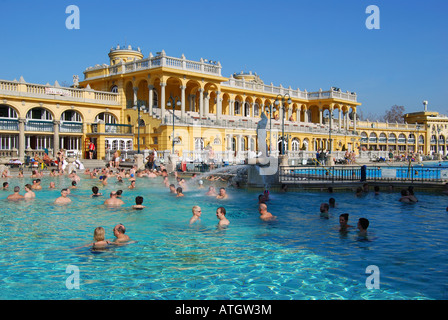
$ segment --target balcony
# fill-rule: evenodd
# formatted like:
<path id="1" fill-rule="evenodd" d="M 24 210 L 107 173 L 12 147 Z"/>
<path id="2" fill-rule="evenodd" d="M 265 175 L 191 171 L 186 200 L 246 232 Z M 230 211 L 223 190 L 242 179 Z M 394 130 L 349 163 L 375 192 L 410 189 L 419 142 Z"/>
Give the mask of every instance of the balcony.
<path id="1" fill-rule="evenodd" d="M 96 123 L 91 125 L 91 132 L 89 133 L 98 134 L 102 134 L 121 135 L 133 135 L 133 129 L 132 125 L 121 124 L 101 123 Z"/>
<path id="2" fill-rule="evenodd" d="M 14 119 L 0 119 L 0 130 L 9 131 L 19 131 L 19 124 L 18 120 Z"/>
<path id="3" fill-rule="evenodd" d="M 47 132 L 53 132 L 54 130 L 54 125 L 53 121 L 28 120 L 25 124 L 25 131 Z"/>
<path id="4" fill-rule="evenodd" d="M 82 133 L 83 131 L 83 123 L 77 122 L 73 122 L 61 121 L 61 123 L 59 127 L 59 131 L 62 133 Z"/>

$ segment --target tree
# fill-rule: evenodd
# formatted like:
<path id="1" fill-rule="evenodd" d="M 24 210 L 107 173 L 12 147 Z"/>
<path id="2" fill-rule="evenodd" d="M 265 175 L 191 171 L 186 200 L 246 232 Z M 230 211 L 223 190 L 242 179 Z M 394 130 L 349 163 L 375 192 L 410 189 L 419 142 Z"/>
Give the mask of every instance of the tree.
<path id="1" fill-rule="evenodd" d="M 403 106 L 393 105 L 390 109 L 386 111 L 384 116 L 383 117 L 382 121 L 392 123 L 396 123 L 394 122 L 400 123 L 404 123 L 404 117 L 405 107 Z"/>

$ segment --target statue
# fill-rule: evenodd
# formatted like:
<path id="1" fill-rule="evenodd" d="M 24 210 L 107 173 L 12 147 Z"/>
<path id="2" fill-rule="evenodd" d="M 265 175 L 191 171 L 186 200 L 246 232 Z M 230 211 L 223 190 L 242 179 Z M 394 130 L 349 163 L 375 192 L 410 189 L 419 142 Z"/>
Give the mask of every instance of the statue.
<path id="1" fill-rule="evenodd" d="M 261 154 L 260 153 L 258 157 L 262 158 L 266 158 L 267 156 L 267 145 L 266 143 L 267 131 L 266 129 L 268 120 L 264 112 L 262 112 L 261 115 L 261 120 L 258 122 L 256 132 L 257 130 L 257 134 L 258 148 Z"/>

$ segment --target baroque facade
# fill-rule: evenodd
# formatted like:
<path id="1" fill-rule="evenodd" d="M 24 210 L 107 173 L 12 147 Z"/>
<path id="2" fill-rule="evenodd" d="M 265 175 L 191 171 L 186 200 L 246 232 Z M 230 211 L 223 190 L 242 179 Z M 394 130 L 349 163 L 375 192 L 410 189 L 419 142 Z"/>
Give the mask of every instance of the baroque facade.
<path id="1" fill-rule="evenodd" d="M 189 60 L 183 55 L 179 58 L 167 56 L 164 51 L 144 57 L 139 48 L 117 46 L 109 51 L 109 64 L 97 65 L 84 70 L 84 80 L 69 88 L 54 84 L 41 85 L 27 83 L 22 76 L 18 81 L 0 81 L 0 155 L 4 158 L 17 158 L 23 160 L 25 156 L 48 149 L 55 153 L 61 148 L 72 154 L 82 158 L 86 157 L 89 142 L 93 141 L 97 148 L 97 158 L 104 159 L 108 150 L 131 150 L 156 149 L 160 151 L 175 152 L 185 159 L 193 159 L 195 153 L 204 149 L 214 152 L 216 159 L 245 158 L 249 153 L 257 150 L 256 128 L 262 112 L 268 115 L 267 145 L 271 154 L 285 153 L 293 158 L 300 152 L 314 152 L 321 149 L 336 151 L 381 150 L 403 153 L 419 151 L 425 154 L 438 151 L 445 154 L 447 149 L 448 119 L 433 112 L 406 114 L 406 124 L 396 124 L 362 121 L 357 120 L 357 110 L 361 105 L 355 92 L 344 92 L 337 88 L 312 92 L 264 83 L 257 73 L 247 72 L 234 73 L 229 78 L 222 75 L 220 62 L 205 60 L 195 61 Z"/>

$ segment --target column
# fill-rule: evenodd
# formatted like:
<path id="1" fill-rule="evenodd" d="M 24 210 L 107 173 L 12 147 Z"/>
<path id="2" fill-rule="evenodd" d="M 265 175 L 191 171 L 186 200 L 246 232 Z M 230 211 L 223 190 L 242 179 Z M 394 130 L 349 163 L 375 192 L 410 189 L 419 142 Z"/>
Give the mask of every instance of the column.
<path id="1" fill-rule="evenodd" d="M 60 121 L 54 121 L 54 140 L 53 145 L 53 156 L 56 157 L 57 153 L 58 152 L 60 148 L 59 141 L 59 129 Z"/>
<path id="2" fill-rule="evenodd" d="M 148 85 L 148 97 L 149 95 L 148 102 L 148 111 L 150 116 L 152 116 L 153 112 L 153 104 L 154 86 L 152 85 Z"/>
<path id="3" fill-rule="evenodd" d="M 138 90 L 138 87 L 134 87 L 133 90 L 134 94 L 133 101 L 133 106 L 137 106 L 138 100 L 137 94 Z"/>
<path id="4" fill-rule="evenodd" d="M 334 121 L 333 120 L 333 112 L 334 110 L 332 106 L 329 110 L 329 117 L 330 127 L 333 128 Z"/>
<path id="5" fill-rule="evenodd" d="M 319 124 L 322 124 L 323 122 L 323 111 L 322 107 L 319 107 Z"/>
<path id="6" fill-rule="evenodd" d="M 203 99 L 204 95 L 204 89 L 200 88 L 199 90 L 200 94 L 199 99 L 199 113 L 201 118 L 202 118 L 204 114 L 203 110 L 204 112 L 204 103 Z"/>
<path id="7" fill-rule="evenodd" d="M 185 119 L 185 92 L 186 86 L 182 86 L 180 87 L 181 91 L 181 120 L 184 121 Z"/>
<path id="8" fill-rule="evenodd" d="M 160 107 L 161 109 L 161 117 L 162 123 L 163 123 L 167 122 L 165 120 L 165 91 L 166 83 L 162 83 L 162 82 L 160 83 L 161 89 Z"/>
<path id="9" fill-rule="evenodd" d="M 208 92 L 204 92 L 204 103 L 203 108 L 204 106 L 204 112 L 203 110 L 204 115 L 208 115 L 209 113 L 209 104 L 210 94 Z"/>
<path id="10" fill-rule="evenodd" d="M 308 123 L 309 119 L 308 121 L 308 112 L 307 107 L 305 107 L 304 112 L 304 122 L 307 123 Z"/>
<path id="11" fill-rule="evenodd" d="M 19 160 L 24 162 L 25 158 L 25 148 L 26 150 L 25 141 L 25 123 L 26 119 L 24 118 L 20 118 L 18 119 L 19 123 L 19 139 L 18 143 L 19 151 L 18 157 L 19 155 Z"/>
<path id="12" fill-rule="evenodd" d="M 339 129 L 341 129 L 342 125 L 342 110 L 343 109 L 339 108 L 339 117 L 338 121 Z"/>
<path id="13" fill-rule="evenodd" d="M 220 91 L 216 91 L 217 106 L 216 115 L 216 119 L 217 121 L 220 120 L 222 112 L 222 103 L 220 95 L 221 93 Z"/>
<path id="14" fill-rule="evenodd" d="M 354 126 L 353 130 L 356 131 L 357 127 L 356 129 L 357 122 L 356 124 L 356 110 L 353 114 L 353 128 Z"/>
<path id="15" fill-rule="evenodd" d="M 229 103 L 229 115 L 234 116 L 234 105 L 235 101 L 234 100 L 230 100 Z"/>

